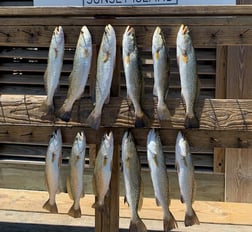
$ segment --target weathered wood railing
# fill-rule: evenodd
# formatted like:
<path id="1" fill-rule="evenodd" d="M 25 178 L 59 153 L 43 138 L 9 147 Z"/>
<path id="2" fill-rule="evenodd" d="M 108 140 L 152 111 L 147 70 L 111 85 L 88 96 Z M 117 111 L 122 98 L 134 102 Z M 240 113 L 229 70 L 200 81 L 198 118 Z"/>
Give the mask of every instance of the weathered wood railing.
<path id="1" fill-rule="evenodd" d="M 229 162 L 225 162 L 225 153 L 230 161 L 236 157 L 236 150 L 230 156 L 224 148 L 252 148 L 252 118 L 251 81 L 248 76 L 251 71 L 250 59 L 252 39 L 252 7 L 247 6 L 163 7 L 144 7 L 54 8 L 0 8 L 0 93 L 0 160 L 0 187 L 43 189 L 39 180 L 43 172 L 43 164 L 39 163 L 34 170 L 31 163 L 16 164 L 8 160 L 12 157 L 19 157 L 43 159 L 50 134 L 55 127 L 62 127 L 64 150 L 64 158 L 68 157 L 69 148 L 77 131 L 84 128 L 89 146 L 89 178 L 92 174 L 92 166 L 101 137 L 105 130 L 112 130 L 115 134 L 115 155 L 110 197 L 106 201 L 108 211 L 101 213 L 96 212 L 96 231 L 118 231 L 118 214 L 119 176 L 120 147 L 122 135 L 126 128 L 131 128 L 138 146 L 143 149 L 142 162 L 146 162 L 144 151 L 148 130 L 152 127 L 159 128 L 162 141 L 168 155 L 168 163 L 172 186 L 172 197 L 178 197 L 178 192 L 174 169 L 174 150 L 175 140 L 178 130 L 183 130 L 186 134 L 200 168 L 196 175 L 198 182 L 198 189 L 196 199 L 211 200 L 234 200 L 232 191 L 224 184 L 225 178 L 230 172 Z M 43 82 L 43 75 L 46 66 L 47 54 L 52 32 L 56 25 L 64 26 L 66 49 L 60 89 L 55 96 L 57 110 L 66 96 L 68 85 L 67 79 L 72 67 L 73 54 L 80 28 L 86 24 L 92 34 L 94 51 L 92 65 L 88 82 L 83 98 L 75 103 L 71 121 L 66 123 L 56 119 L 43 118 L 38 108 L 45 97 Z M 181 100 L 179 78 L 175 55 L 175 45 L 177 30 L 181 23 L 189 25 L 198 58 L 198 72 L 202 83 L 200 98 L 196 110 L 200 120 L 200 129 L 184 130 L 184 111 L 184 106 Z M 132 25 L 136 28 L 137 41 L 142 53 L 144 75 L 146 83 L 146 94 L 144 108 L 150 119 L 149 125 L 142 129 L 133 128 L 134 112 L 126 98 L 125 83 L 121 61 L 121 42 L 123 33 L 127 25 Z M 109 23 L 114 26 L 117 37 L 117 60 L 111 92 L 111 101 L 103 110 L 101 128 L 97 131 L 88 127 L 85 121 L 93 106 L 91 99 L 94 90 L 97 53 L 105 25 Z M 172 114 L 172 122 L 160 123 L 156 118 L 156 100 L 152 95 L 153 79 L 152 64 L 150 51 L 152 34 L 158 24 L 164 31 L 171 56 L 171 84 L 167 103 Z M 251 185 L 252 179 L 246 177 L 244 188 L 239 195 L 246 195 Z M 28 178 L 19 178 L 15 171 L 25 176 L 31 173 L 39 179 L 35 184 Z M 151 188 L 149 178 L 145 175 L 145 181 L 149 189 Z M 152 192 L 147 190 L 146 196 L 153 197 Z M 208 172 L 201 172 L 206 167 Z M 248 196 L 245 201 L 252 201 Z M 232 85 L 234 79 L 238 84 Z M 232 188 L 238 187 L 234 184 Z M 85 185 L 90 186 L 89 182 Z"/>

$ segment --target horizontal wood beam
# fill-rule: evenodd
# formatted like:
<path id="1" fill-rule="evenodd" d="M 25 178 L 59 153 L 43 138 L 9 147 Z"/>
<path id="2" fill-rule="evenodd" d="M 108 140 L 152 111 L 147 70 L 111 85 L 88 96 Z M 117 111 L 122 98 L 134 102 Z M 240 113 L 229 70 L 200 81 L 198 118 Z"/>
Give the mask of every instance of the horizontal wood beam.
<path id="1" fill-rule="evenodd" d="M 152 15 L 169 16 L 182 16 L 186 15 L 191 16 L 203 16 L 210 15 L 217 16 L 221 15 L 225 16 L 230 15 L 252 15 L 252 6 L 244 6 L 162 6 L 158 7 L 140 6 L 135 6 L 105 7 L 92 7 L 92 11 L 87 7 L 19 7 L 5 7 L 0 9 L 0 16 L 19 16 L 23 17 L 24 15 L 31 16 L 40 16 L 44 17 L 53 16 L 97 16 L 101 15 L 118 16 L 148 16 Z"/>
<path id="2" fill-rule="evenodd" d="M 75 103 L 72 114 L 72 120 L 68 123 L 64 122 L 54 117 L 45 117 L 39 109 L 41 104 L 46 96 L 20 95 L 1 95 L 0 100 L 0 142 L 30 143 L 47 144 L 52 130 L 58 127 L 62 127 L 63 138 L 63 142 L 67 144 L 71 144 L 78 130 L 85 129 L 87 135 L 87 142 L 91 144 L 100 144 L 102 134 L 107 130 L 113 130 L 116 135 L 115 144 L 121 144 L 121 139 L 123 134 L 126 129 L 131 128 L 136 139 L 138 145 L 146 145 L 146 138 L 149 128 L 159 128 L 162 141 L 164 145 L 173 146 L 175 141 L 178 130 L 183 130 L 189 140 L 191 146 L 200 148 L 227 147 L 252 147 L 252 100 L 246 99 L 242 100 L 232 99 L 208 99 L 200 100 L 197 105 L 196 110 L 200 123 L 200 128 L 196 129 L 184 129 L 185 106 L 180 99 L 168 99 L 167 101 L 172 117 L 170 122 L 158 122 L 156 111 L 156 98 L 146 98 L 144 102 L 144 109 L 149 118 L 149 123 L 146 128 L 138 129 L 134 127 L 134 109 L 128 100 L 120 97 L 111 98 L 110 103 L 104 106 L 101 126 L 98 131 L 92 129 L 86 124 L 86 120 L 93 107 L 91 100 L 83 98 Z M 64 99 L 56 97 L 55 102 L 56 110 L 59 109 Z"/>

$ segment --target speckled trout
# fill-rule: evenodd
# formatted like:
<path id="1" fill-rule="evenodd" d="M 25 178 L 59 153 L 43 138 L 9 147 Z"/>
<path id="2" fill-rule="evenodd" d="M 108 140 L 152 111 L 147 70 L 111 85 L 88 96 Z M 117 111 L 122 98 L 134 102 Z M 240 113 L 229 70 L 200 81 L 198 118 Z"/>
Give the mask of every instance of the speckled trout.
<path id="1" fill-rule="evenodd" d="M 54 109 L 53 98 L 56 90 L 58 86 L 61 73 L 62 65 L 63 67 L 64 45 L 64 36 L 63 27 L 59 26 L 55 28 L 55 29 L 52 36 L 50 45 L 49 50 L 48 57 L 47 66 L 46 70 L 44 74 L 44 80 L 45 88 L 47 96 L 45 100 L 42 104 L 41 106 L 41 110 L 45 113 L 54 113 Z"/>
<path id="2" fill-rule="evenodd" d="M 45 178 L 47 189 L 48 189 L 49 197 L 48 201 L 43 205 L 43 208 L 51 212 L 52 213 L 58 213 L 58 211 L 56 201 L 56 193 L 60 193 L 59 186 L 60 172 L 60 168 L 62 160 L 62 140 L 61 131 L 62 130 L 58 129 L 52 133 L 49 143 L 46 155 L 45 170 Z"/>
<path id="3" fill-rule="evenodd" d="M 179 68 L 180 79 L 181 85 L 181 94 L 185 103 L 186 107 L 185 124 L 185 128 L 199 128 L 199 121 L 195 113 L 195 103 L 197 99 L 199 91 L 199 81 L 197 73 L 197 65 L 195 53 L 191 38 L 189 34 L 189 29 L 186 25 L 181 25 L 178 32 L 177 37 L 176 45 L 177 47 L 176 52 L 177 50 L 177 61 Z"/>
<path id="4" fill-rule="evenodd" d="M 127 91 L 127 95 L 131 101 L 134 107 L 135 113 L 135 127 L 143 127 L 147 125 L 148 120 L 142 109 L 141 102 L 143 100 L 144 80 L 140 68 L 141 68 L 139 54 L 135 34 L 135 29 L 128 25 L 123 35 L 122 46 L 122 54 L 124 70 L 126 82 Z"/>
<path id="5" fill-rule="evenodd" d="M 86 139 L 84 132 L 85 131 L 80 131 L 82 132 L 78 132 L 73 143 L 70 156 L 69 163 L 69 169 L 70 169 L 68 178 L 67 179 L 67 191 L 71 199 L 74 201 L 72 206 L 68 212 L 69 215 L 75 218 L 77 218 L 81 217 L 80 198 L 84 197 L 83 179 L 84 163 L 85 163 Z"/>
<path id="6" fill-rule="evenodd" d="M 171 116 L 165 101 L 168 93 L 169 83 L 170 73 L 170 69 L 169 65 L 170 65 L 168 50 L 164 37 L 164 36 L 160 27 L 156 27 L 156 28 L 153 35 L 152 42 L 152 55 L 153 59 L 154 77 L 154 85 L 153 92 L 158 98 L 157 108 L 157 112 L 159 120 L 170 120 Z"/>
<path id="7" fill-rule="evenodd" d="M 90 114 L 87 119 L 87 124 L 91 126 L 92 128 L 97 129 L 100 127 L 102 109 L 104 104 L 109 103 L 110 95 L 110 91 L 113 75 L 115 65 L 116 49 L 116 35 L 113 28 L 110 24 L 105 27 L 105 31 L 103 35 L 98 55 L 97 65 L 96 84 L 96 93 L 95 106 L 93 110 Z"/>
<path id="8" fill-rule="evenodd" d="M 104 201 L 105 197 L 108 192 L 111 178 L 112 168 L 113 155 L 114 147 L 114 141 L 113 134 L 111 131 L 109 134 L 105 133 L 102 140 L 101 145 L 96 158 L 94 171 L 93 178 L 93 185 L 94 193 L 96 197 L 96 201 L 93 205 L 92 207 L 97 209 L 99 210 L 103 210 L 104 208 Z"/>
<path id="9" fill-rule="evenodd" d="M 192 206 L 195 189 L 194 170 L 191 158 L 191 155 L 189 145 L 186 139 L 182 134 L 181 132 L 178 132 L 176 143 L 175 151 L 177 172 L 178 176 L 181 199 L 181 202 L 186 204 L 185 221 L 184 219 L 185 226 L 191 226 L 195 224 L 200 224 L 199 220 Z"/>
<path id="10" fill-rule="evenodd" d="M 177 223 L 169 208 L 170 203 L 169 190 L 169 183 L 166 166 L 165 165 L 165 160 L 162 147 L 161 141 L 158 133 L 155 129 L 151 129 L 148 134 L 147 141 L 147 153 L 148 163 L 150 168 L 152 181 L 157 205 L 162 207 L 163 211 L 164 232 L 168 232 L 172 229 L 177 228 Z"/>
<path id="11" fill-rule="evenodd" d="M 122 145 L 122 155 L 123 171 L 125 191 L 125 202 L 127 202 L 130 208 L 131 213 L 131 217 L 129 231 L 132 232 L 143 232 L 147 231 L 147 230 L 145 225 L 139 216 L 138 211 L 141 209 L 143 200 L 143 184 L 141 178 L 141 167 L 136 148 L 134 140 L 131 132 L 127 131 L 123 134 Z"/>
<path id="12" fill-rule="evenodd" d="M 76 47 L 73 64 L 73 68 L 70 74 L 69 79 L 69 87 L 67 97 L 64 102 L 58 113 L 59 117 L 64 121 L 70 121 L 71 113 L 74 102 L 80 98 L 83 94 L 88 77 L 90 71 L 92 55 L 92 38 L 90 33 L 87 27 L 83 26 L 81 29 Z"/>

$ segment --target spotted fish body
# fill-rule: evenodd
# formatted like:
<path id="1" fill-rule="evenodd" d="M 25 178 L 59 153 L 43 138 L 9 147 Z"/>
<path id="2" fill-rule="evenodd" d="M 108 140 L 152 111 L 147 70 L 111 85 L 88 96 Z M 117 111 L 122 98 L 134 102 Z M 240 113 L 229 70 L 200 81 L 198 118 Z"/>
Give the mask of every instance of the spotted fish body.
<path id="1" fill-rule="evenodd" d="M 58 211 L 56 201 L 56 193 L 58 193 L 60 188 L 59 186 L 60 174 L 60 168 L 62 160 L 62 140 L 61 131 L 62 130 L 58 129 L 52 133 L 47 150 L 46 156 L 45 169 L 45 177 L 47 189 L 48 189 L 49 197 L 48 201 L 43 205 L 43 208 L 51 212 L 52 213 L 58 213 Z"/>
<path id="2" fill-rule="evenodd" d="M 125 202 L 127 202 L 130 208 L 131 213 L 131 217 L 129 231 L 132 232 L 143 232 L 147 231 L 145 224 L 143 222 L 139 216 L 138 211 L 141 209 L 142 203 L 143 186 L 141 178 L 141 169 L 140 162 L 138 157 L 136 148 L 132 134 L 128 130 L 124 134 L 122 141 L 122 157 L 123 171 L 125 190 Z"/>
<path id="3" fill-rule="evenodd" d="M 58 113 L 59 117 L 64 121 L 70 121 L 71 113 L 74 102 L 80 98 L 83 94 L 88 77 L 90 71 L 92 55 L 92 38 L 90 33 L 87 27 L 83 26 L 81 29 L 76 47 L 73 64 L 73 68 L 71 73 L 69 77 L 69 87 L 67 97 L 64 102 Z"/>
<path id="4" fill-rule="evenodd" d="M 132 103 L 134 107 L 135 113 L 135 127 L 142 127 L 146 126 L 148 120 L 144 113 L 142 109 L 141 103 L 143 96 L 144 82 L 143 77 L 141 71 L 140 60 L 135 34 L 135 29 L 128 25 L 123 35 L 122 46 L 122 50 L 123 64 L 126 82 L 127 94 Z"/>
<path id="5" fill-rule="evenodd" d="M 164 231 L 166 232 L 177 227 L 176 221 L 169 208 L 170 203 L 169 190 L 169 183 L 166 166 L 165 165 L 165 160 L 163 152 L 162 147 L 161 141 L 158 133 L 155 129 L 151 129 L 148 134 L 147 141 L 147 153 L 148 163 L 150 168 L 152 181 L 156 200 L 157 205 L 162 207 L 163 211 L 163 217 Z"/>
<path id="6" fill-rule="evenodd" d="M 84 132 L 83 130 L 82 132 L 78 132 L 73 143 L 70 156 L 69 163 L 69 170 L 70 168 L 69 175 L 67 181 L 67 191 L 71 199 L 74 201 L 72 206 L 68 212 L 69 215 L 75 218 L 77 218 L 81 217 L 80 200 L 80 198 L 84 197 L 83 177 L 84 165 L 85 161 L 86 139 Z"/>
<path id="7" fill-rule="evenodd" d="M 199 128 L 199 121 L 195 113 L 195 104 L 198 96 L 199 90 L 199 80 L 197 74 L 197 66 L 195 53 L 191 38 L 189 34 L 189 29 L 186 25 L 181 25 L 177 35 L 177 39 L 176 43 L 177 49 L 176 48 L 177 54 L 177 59 L 179 70 L 181 86 L 181 94 L 185 103 L 186 107 L 185 124 L 185 128 Z"/>
<path id="8" fill-rule="evenodd" d="M 113 133 L 111 132 L 108 134 L 105 133 L 102 140 L 101 145 L 96 158 L 94 171 L 93 180 L 93 187 L 96 198 L 96 200 L 92 207 L 97 209 L 100 210 L 104 210 L 104 199 L 108 192 L 111 178 L 113 157 L 114 143 Z"/>
<path id="9" fill-rule="evenodd" d="M 87 123 L 91 128 L 97 129 L 100 127 L 101 119 L 102 108 L 105 103 L 109 103 L 111 83 L 112 83 L 113 73 L 115 65 L 116 49 L 116 35 L 113 27 L 110 24 L 105 27 L 105 31 L 103 35 L 98 55 L 97 64 L 96 85 L 95 106 L 93 110 L 90 114 L 87 119 Z"/>
<path id="10" fill-rule="evenodd" d="M 55 29 L 52 36 L 50 45 L 49 50 L 48 57 L 47 66 L 46 70 L 44 74 L 44 80 L 47 96 L 45 100 L 42 104 L 41 106 L 41 110 L 46 113 L 53 113 L 54 111 L 53 97 L 58 86 L 61 73 L 62 65 L 63 67 L 64 45 L 64 36 L 63 27 L 59 26 L 55 28 Z"/>
<path id="11" fill-rule="evenodd" d="M 184 222 L 186 227 L 187 226 L 191 226 L 195 224 L 200 224 L 199 220 L 192 206 L 195 189 L 194 170 L 191 158 L 191 155 L 188 142 L 182 134 L 181 132 L 178 132 L 176 143 L 175 151 L 176 161 L 177 172 L 178 176 L 179 184 L 181 199 L 182 203 L 185 203 L 186 207 L 185 218 Z"/>
<path id="12" fill-rule="evenodd" d="M 152 56 L 153 60 L 154 76 L 154 84 L 153 93 L 158 97 L 157 110 L 159 120 L 170 120 L 171 116 L 165 101 L 168 93 L 169 83 L 170 74 L 170 70 L 169 63 L 170 63 L 169 58 L 168 47 L 167 49 L 164 37 L 164 36 L 160 27 L 156 27 L 156 28 L 153 35 L 152 42 Z"/>

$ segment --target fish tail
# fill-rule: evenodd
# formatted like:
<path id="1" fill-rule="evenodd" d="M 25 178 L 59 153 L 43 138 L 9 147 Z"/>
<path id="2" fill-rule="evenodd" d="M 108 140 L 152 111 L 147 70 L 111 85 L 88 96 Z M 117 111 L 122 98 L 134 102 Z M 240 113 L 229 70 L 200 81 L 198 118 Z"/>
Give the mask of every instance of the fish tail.
<path id="1" fill-rule="evenodd" d="M 69 208 L 68 215 L 74 218 L 80 218 L 81 216 L 81 211 L 80 207 L 77 209 L 74 208 L 74 203 L 70 209 Z"/>
<path id="2" fill-rule="evenodd" d="M 185 123 L 185 128 L 199 128 L 199 121 L 198 119 L 195 115 L 189 116 L 187 113 L 185 117 L 185 121 L 184 125 Z"/>
<path id="3" fill-rule="evenodd" d="M 51 200 L 49 198 L 48 201 L 47 200 L 43 206 L 43 208 L 47 210 L 52 213 L 58 213 L 58 210 L 57 205 L 55 202 L 52 206 L 49 201 Z"/>
<path id="4" fill-rule="evenodd" d="M 65 111 L 64 107 L 61 107 L 58 113 L 58 117 L 62 120 L 66 122 L 70 122 L 69 121 L 71 117 L 71 111 Z"/>
<path id="5" fill-rule="evenodd" d="M 178 227 L 177 223 L 172 213 L 170 211 L 170 218 L 168 219 L 169 218 L 164 218 L 163 222 L 164 228 L 164 232 L 169 232 L 169 231 Z"/>
<path id="6" fill-rule="evenodd" d="M 192 215 L 188 215 L 187 212 L 185 216 L 185 220 L 184 222 L 186 227 L 191 226 L 195 224 L 198 224 L 199 226 L 200 223 L 198 218 L 194 210 L 192 208 Z"/>
<path id="7" fill-rule="evenodd" d="M 86 121 L 88 125 L 92 128 L 97 130 L 100 126 L 101 120 L 101 114 L 96 112 L 95 109 L 90 113 L 90 114 L 87 119 L 87 121 Z"/>
<path id="8" fill-rule="evenodd" d="M 135 119 L 135 127 L 138 128 L 142 128 L 148 125 L 148 121 L 149 121 L 148 117 L 142 112 L 141 114 L 136 114 Z"/>
<path id="9" fill-rule="evenodd" d="M 95 202 L 92 206 L 92 208 L 98 209 L 97 210 L 102 212 L 103 210 L 104 212 L 105 208 L 104 204 L 100 204 L 99 202 Z"/>
<path id="10" fill-rule="evenodd" d="M 145 225 L 141 219 L 139 217 L 139 220 L 135 222 L 131 220 L 130 223 L 129 232 L 147 232 L 147 229 Z"/>
<path id="11" fill-rule="evenodd" d="M 169 120 L 171 119 L 171 115 L 166 104 L 165 103 L 163 104 L 158 104 L 157 107 L 157 112 L 159 120 Z"/>

